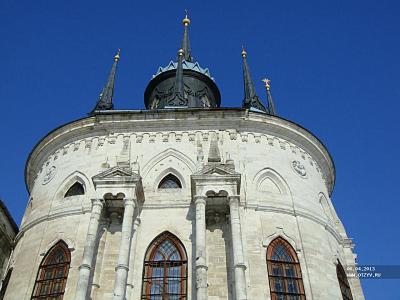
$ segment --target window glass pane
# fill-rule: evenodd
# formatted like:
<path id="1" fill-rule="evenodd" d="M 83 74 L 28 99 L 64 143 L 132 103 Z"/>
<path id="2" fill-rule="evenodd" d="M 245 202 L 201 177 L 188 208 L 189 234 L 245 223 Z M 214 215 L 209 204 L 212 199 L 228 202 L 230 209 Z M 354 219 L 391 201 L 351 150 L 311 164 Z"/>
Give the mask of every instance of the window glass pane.
<path id="1" fill-rule="evenodd" d="M 46 270 L 45 268 L 44 275 L 43 279 L 47 280 L 52 278 L 53 276 L 53 269 L 51 268 L 47 268 Z"/>
<path id="2" fill-rule="evenodd" d="M 290 265 L 286 264 L 285 267 L 285 276 L 288 277 L 296 277 L 295 267 L 292 265 Z"/>
<path id="3" fill-rule="evenodd" d="M 163 282 L 161 281 L 157 281 L 153 280 L 151 286 L 151 294 L 154 295 L 161 295 L 163 291 Z"/>
<path id="4" fill-rule="evenodd" d="M 287 279 L 287 288 L 289 293 L 296 293 L 298 292 L 296 282 L 294 279 Z"/>
<path id="5" fill-rule="evenodd" d="M 181 267 L 179 266 L 175 267 L 173 267 L 169 268 L 169 277 L 180 277 L 180 273 Z"/>
<path id="6" fill-rule="evenodd" d="M 168 293 L 171 294 L 179 294 L 180 288 L 180 280 L 176 280 L 170 279 L 168 282 Z"/>
<path id="7" fill-rule="evenodd" d="M 68 190 L 65 195 L 64 197 L 66 198 L 67 197 L 79 195 L 84 195 L 84 189 L 82 184 L 78 182 L 75 182 Z"/>
<path id="8" fill-rule="evenodd" d="M 293 259 L 289 253 L 288 253 L 286 248 L 284 245 L 280 244 L 278 244 L 275 248 L 272 256 L 272 260 L 281 261 L 292 262 L 293 260 Z"/>
<path id="9" fill-rule="evenodd" d="M 281 276 L 282 274 L 281 266 L 278 264 L 273 264 L 272 267 L 272 275 L 277 276 Z"/>
<path id="10" fill-rule="evenodd" d="M 282 279 L 278 278 L 274 279 L 274 291 L 279 292 L 284 292 L 284 289 Z"/>
<path id="11" fill-rule="evenodd" d="M 158 188 L 161 189 L 177 188 L 181 188 L 182 186 L 178 178 L 175 176 L 171 174 L 168 174 L 160 183 Z"/>

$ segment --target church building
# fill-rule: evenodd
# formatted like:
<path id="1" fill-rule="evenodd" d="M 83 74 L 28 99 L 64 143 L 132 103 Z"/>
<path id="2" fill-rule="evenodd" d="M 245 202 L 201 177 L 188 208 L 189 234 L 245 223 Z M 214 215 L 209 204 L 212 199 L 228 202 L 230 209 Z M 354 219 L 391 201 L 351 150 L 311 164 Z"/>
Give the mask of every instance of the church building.
<path id="1" fill-rule="evenodd" d="M 318 138 L 305 128 L 278 115 L 272 96 L 270 80 L 264 79 L 266 101 L 257 95 L 250 72 L 246 50 L 242 50 L 244 93 L 242 105 L 236 108 L 222 108 L 219 89 L 209 70 L 193 59 L 189 39 L 190 19 L 186 16 L 183 20 L 183 39 L 175 60 L 158 69 L 144 91 L 144 110 L 115 110 L 113 101 L 114 83 L 121 52 L 116 53 L 107 82 L 89 115 L 53 130 L 40 140 L 29 155 L 25 171 L 25 180 L 30 196 L 9 264 L 12 269 L 4 300 L 50 299 L 55 300 L 207 300 L 257 300 L 261 299 L 284 300 L 364 300 L 360 280 L 345 271 L 355 267 L 354 246 L 336 212 L 331 200 L 335 179 L 334 163 L 328 151 Z"/>

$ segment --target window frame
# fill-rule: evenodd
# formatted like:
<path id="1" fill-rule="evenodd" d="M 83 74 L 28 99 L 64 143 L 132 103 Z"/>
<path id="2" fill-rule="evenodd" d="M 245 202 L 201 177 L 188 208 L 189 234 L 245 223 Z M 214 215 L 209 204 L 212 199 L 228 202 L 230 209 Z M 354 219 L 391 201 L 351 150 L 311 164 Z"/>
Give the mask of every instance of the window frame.
<path id="1" fill-rule="evenodd" d="M 54 245 L 47 253 L 42 260 L 39 266 L 32 293 L 30 300 L 41 299 L 46 299 L 49 297 L 52 299 L 57 299 L 62 300 L 64 296 L 67 281 L 71 262 L 71 254 L 66 243 L 61 240 Z M 51 262 L 56 254 L 58 254 L 58 251 L 62 251 L 64 260 L 62 262 L 54 263 Z M 44 282 L 48 283 L 48 290 L 45 294 L 41 294 L 41 290 Z M 58 291 L 54 292 L 53 290 L 55 286 L 61 282 L 61 287 Z M 50 270 L 51 274 L 50 278 L 46 278 L 47 270 Z M 61 276 L 57 276 L 57 273 L 61 268 L 63 272 Z"/>
<path id="2" fill-rule="evenodd" d="M 339 260 L 336 266 L 336 267 L 336 269 L 337 277 L 341 293 L 342 297 L 343 300 L 353 300 L 353 298 L 350 285 L 346 274 L 344 269 Z M 348 296 L 346 292 L 350 293 L 349 294 Z"/>
<path id="3" fill-rule="evenodd" d="M 170 278 L 176 279 L 180 281 L 179 285 L 180 289 L 178 294 L 172 294 L 173 296 L 177 296 L 179 300 L 186 300 L 188 292 L 187 286 L 188 276 L 188 261 L 185 248 L 181 241 L 173 234 L 167 231 L 159 235 L 152 241 L 147 249 L 143 265 L 142 283 L 141 300 L 150 300 L 154 297 L 161 297 L 161 299 L 168 299 L 172 295 L 168 293 L 168 282 Z M 165 241 L 169 241 L 173 245 L 180 256 L 180 260 L 169 260 L 155 261 L 154 259 L 160 247 Z M 163 291 L 160 295 L 151 294 L 153 269 L 158 266 L 163 267 L 163 279 L 162 281 Z M 180 276 L 176 277 L 172 277 L 168 275 L 169 268 L 179 266 L 180 266 Z"/>
<path id="4" fill-rule="evenodd" d="M 300 300 L 304 300 L 306 299 L 303 280 L 300 263 L 296 253 L 292 246 L 284 239 L 281 237 L 276 237 L 268 246 L 266 255 L 267 269 L 268 278 L 270 290 L 271 300 L 275 300 L 280 299 L 279 296 L 283 296 L 283 299 L 291 299 L 288 297 L 293 296 Z M 291 257 L 292 261 L 278 260 L 272 259 L 275 250 L 278 245 L 282 245 L 285 249 L 287 254 Z M 294 267 L 295 273 L 296 276 L 286 276 L 285 271 L 285 267 L 288 265 Z M 275 279 L 280 279 L 282 283 L 283 287 L 283 291 L 275 291 L 274 282 Z M 292 280 L 296 283 L 297 292 L 290 292 L 288 288 L 288 283 Z M 280 270 L 280 275 L 273 274 L 273 266 L 278 266 Z"/>

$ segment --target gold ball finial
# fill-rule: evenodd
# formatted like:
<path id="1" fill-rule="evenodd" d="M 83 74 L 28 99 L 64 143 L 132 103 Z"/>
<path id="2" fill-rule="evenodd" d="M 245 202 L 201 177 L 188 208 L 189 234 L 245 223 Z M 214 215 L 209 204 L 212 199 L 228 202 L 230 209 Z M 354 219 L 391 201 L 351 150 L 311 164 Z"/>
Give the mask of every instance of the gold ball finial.
<path id="1" fill-rule="evenodd" d="M 247 52 L 245 50 L 243 44 L 242 46 L 242 50 L 241 54 L 243 58 L 246 58 L 247 56 Z"/>
<path id="2" fill-rule="evenodd" d="M 185 17 L 182 21 L 182 24 L 183 22 L 184 26 L 188 26 L 190 23 L 190 19 L 188 17 L 188 13 L 186 9 L 185 10 Z"/>
<path id="3" fill-rule="evenodd" d="M 114 57 L 114 61 L 116 62 L 119 61 L 120 57 L 120 49 L 118 49 L 117 53 Z"/>
<path id="4" fill-rule="evenodd" d="M 183 56 L 184 52 L 184 50 L 183 49 L 179 49 L 178 51 L 178 55 L 181 56 Z"/>
<path id="5" fill-rule="evenodd" d="M 270 84 L 271 80 L 266 78 L 262 79 L 262 81 L 263 83 L 264 81 L 265 87 L 267 90 L 268 92 L 270 89 Z"/>

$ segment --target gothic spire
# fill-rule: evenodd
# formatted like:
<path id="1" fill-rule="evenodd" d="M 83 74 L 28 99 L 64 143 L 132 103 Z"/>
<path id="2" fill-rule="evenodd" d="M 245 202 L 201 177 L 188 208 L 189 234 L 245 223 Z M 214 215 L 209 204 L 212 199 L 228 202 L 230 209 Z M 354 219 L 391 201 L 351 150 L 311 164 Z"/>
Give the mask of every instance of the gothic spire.
<path id="1" fill-rule="evenodd" d="M 190 19 L 188 17 L 187 10 L 185 10 L 185 17 L 182 21 L 182 22 L 184 26 L 184 33 L 182 41 L 181 48 L 184 52 L 184 60 L 190 62 L 192 62 L 192 58 L 191 53 L 189 35 L 189 30 L 188 28 L 190 23 Z"/>
<path id="2" fill-rule="evenodd" d="M 117 53 L 114 57 L 114 62 L 111 69 L 108 79 L 108 80 L 101 93 L 100 94 L 98 102 L 97 102 L 95 107 L 92 112 L 96 111 L 107 110 L 112 110 L 114 106 L 113 105 L 114 84 L 115 80 L 117 66 L 120 58 L 120 50 L 119 48 Z"/>
<path id="3" fill-rule="evenodd" d="M 247 62 L 247 52 L 246 52 L 243 47 L 242 50 L 241 54 L 243 59 L 243 67 L 244 89 L 244 94 L 243 107 L 248 108 L 252 108 L 252 107 L 262 111 L 266 112 L 266 109 L 256 94 L 256 93 L 253 82 L 251 77 L 249 68 Z"/>
<path id="4" fill-rule="evenodd" d="M 184 90 L 183 71 L 183 67 L 184 51 L 185 50 L 181 49 L 178 52 L 178 61 L 176 71 L 175 82 L 173 92 L 170 99 L 168 100 L 167 101 L 167 106 L 185 106 L 187 105 L 187 101 L 184 97 Z"/>
<path id="5" fill-rule="evenodd" d="M 276 115 L 276 113 L 273 101 L 272 96 L 270 89 L 270 84 L 271 80 L 266 78 L 262 80 L 264 82 L 267 94 L 268 110 L 270 115 Z"/>

